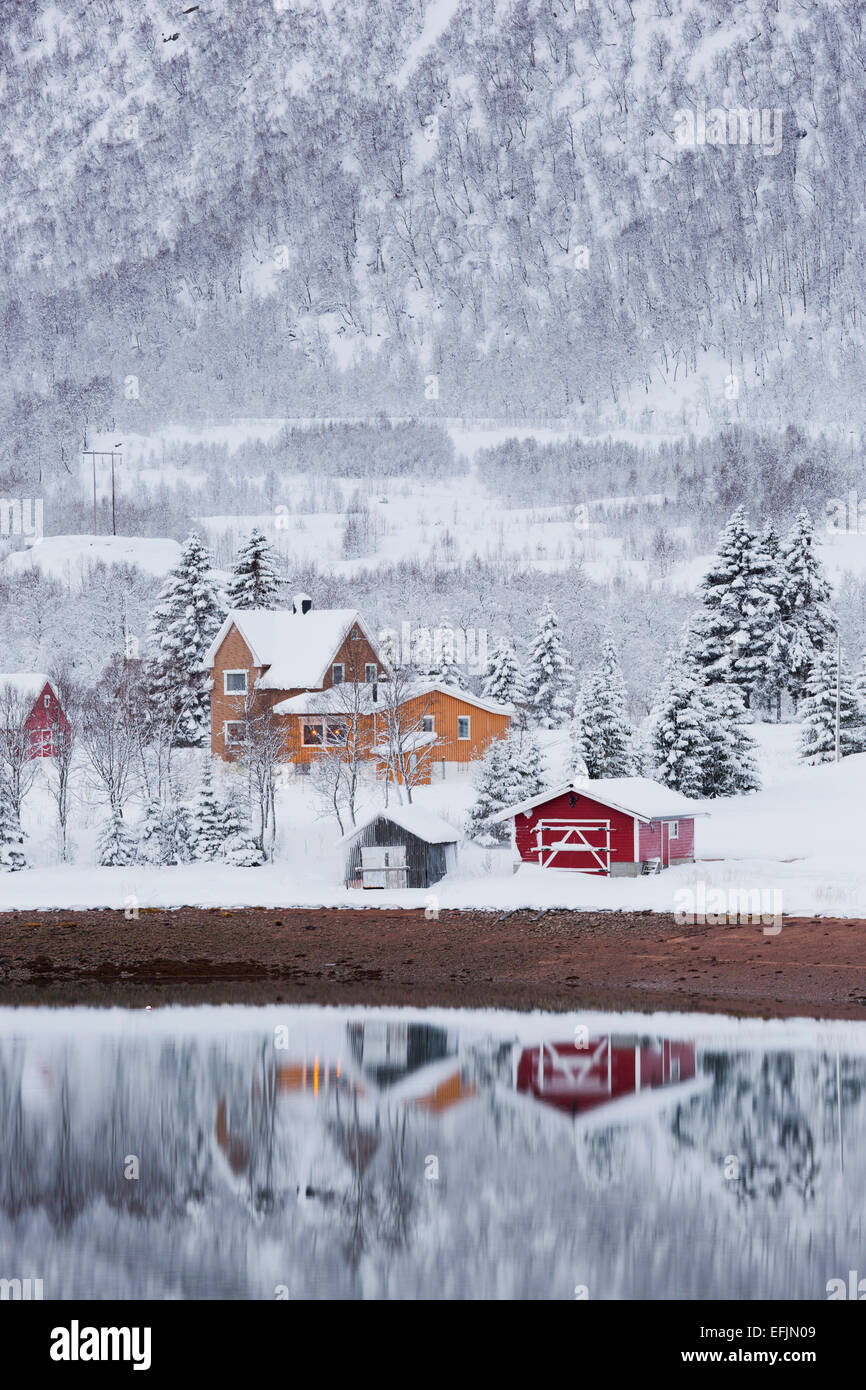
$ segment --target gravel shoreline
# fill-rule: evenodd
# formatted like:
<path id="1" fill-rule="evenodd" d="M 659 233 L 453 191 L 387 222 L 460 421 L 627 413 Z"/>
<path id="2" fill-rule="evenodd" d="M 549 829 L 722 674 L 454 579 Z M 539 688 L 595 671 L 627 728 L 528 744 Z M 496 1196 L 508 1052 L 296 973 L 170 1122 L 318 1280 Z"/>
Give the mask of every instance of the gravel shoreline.
<path id="1" fill-rule="evenodd" d="M 866 922 L 850 919 L 784 919 L 779 935 L 765 935 L 759 925 L 678 926 L 671 915 L 653 913 L 544 911 L 445 912 L 431 922 L 418 910 L 181 909 L 144 909 L 134 921 L 117 911 L 0 912 L 0 1005 L 47 1004 L 131 1005 L 179 1003 L 313 1003 L 563 1010 L 581 1008 L 718 1012 L 737 1016 L 866 1019 Z"/>

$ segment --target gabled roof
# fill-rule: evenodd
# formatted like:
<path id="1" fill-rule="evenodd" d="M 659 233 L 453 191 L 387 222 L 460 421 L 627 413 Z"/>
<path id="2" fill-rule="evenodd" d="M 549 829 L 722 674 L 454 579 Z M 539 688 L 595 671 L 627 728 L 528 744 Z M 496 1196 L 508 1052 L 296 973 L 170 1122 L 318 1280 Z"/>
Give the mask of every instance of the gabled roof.
<path id="1" fill-rule="evenodd" d="M 219 648 L 232 626 L 237 628 L 250 650 L 255 665 L 267 667 L 257 682 L 257 689 L 279 690 L 321 688 L 328 668 L 351 628 L 356 624 L 375 651 L 376 644 L 356 609 L 314 609 L 302 614 L 284 610 L 254 609 L 234 609 L 229 612 L 209 648 L 202 664 L 208 669 L 213 666 Z"/>
<path id="2" fill-rule="evenodd" d="M 514 714 L 514 705 L 505 703 L 501 703 L 476 695 L 457 686 L 421 678 L 407 687 L 403 695 L 403 702 L 432 693 L 439 693 L 464 702 L 491 713 L 504 715 L 509 717 Z"/>
<path id="3" fill-rule="evenodd" d="M 490 817 L 491 822 L 504 821 L 570 792 L 590 798 L 609 808 L 621 811 L 643 822 L 656 820 L 693 818 L 710 814 L 698 809 L 700 803 L 690 799 L 651 779 L 642 777 L 611 778 L 575 780 L 547 790 Z"/>
<path id="4" fill-rule="evenodd" d="M 362 683 L 356 706 L 353 683 L 347 682 L 342 685 L 307 691 L 279 702 L 274 707 L 274 712 L 281 715 L 330 714 L 370 713 L 380 711 L 387 706 L 387 682 L 380 683 L 377 701 L 373 700 L 371 683 Z M 423 680 L 406 686 L 402 692 L 401 704 L 435 693 L 446 695 L 488 712 L 509 717 L 513 714 L 513 706 L 499 703 L 474 695 L 455 686 Z"/>
<path id="5" fill-rule="evenodd" d="M 355 827 L 337 843 L 344 844 L 354 839 L 369 826 L 379 819 L 387 819 L 419 838 L 431 844 L 446 843 L 457 843 L 461 838 L 459 832 L 445 820 L 425 808 L 413 805 L 398 805 L 381 808 Z"/>
<path id="6" fill-rule="evenodd" d="M 46 685 L 50 685 L 50 680 L 47 674 L 39 672 L 17 672 L 15 673 L 0 673 L 0 693 L 10 689 L 23 698 L 35 701 Z"/>
<path id="7" fill-rule="evenodd" d="M 340 714 L 347 717 L 356 713 L 369 714 L 382 709 L 382 701 L 373 701 L 373 683 L 345 682 L 325 689 L 308 690 L 279 702 L 273 706 L 273 712 L 282 715 L 332 715 Z"/>

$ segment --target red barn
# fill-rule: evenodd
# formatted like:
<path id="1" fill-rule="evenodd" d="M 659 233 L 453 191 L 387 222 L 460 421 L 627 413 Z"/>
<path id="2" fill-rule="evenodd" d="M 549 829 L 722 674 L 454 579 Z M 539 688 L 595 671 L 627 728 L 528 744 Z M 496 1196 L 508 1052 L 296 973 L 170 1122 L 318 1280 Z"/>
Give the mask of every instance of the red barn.
<path id="1" fill-rule="evenodd" d="M 545 867 L 614 876 L 635 875 L 694 861 L 694 819 L 707 814 L 696 809 L 697 803 L 652 780 L 640 777 L 579 780 L 544 792 L 491 817 L 496 823 L 514 819 L 513 842 L 521 862 Z"/>
<path id="2" fill-rule="evenodd" d="M 0 728 L 5 720 L 9 727 L 21 727 L 22 715 L 24 732 L 29 739 L 32 757 L 57 757 L 59 739 L 69 731 L 69 724 L 56 692 L 47 675 L 36 672 L 18 672 L 14 673 L 0 673 Z"/>

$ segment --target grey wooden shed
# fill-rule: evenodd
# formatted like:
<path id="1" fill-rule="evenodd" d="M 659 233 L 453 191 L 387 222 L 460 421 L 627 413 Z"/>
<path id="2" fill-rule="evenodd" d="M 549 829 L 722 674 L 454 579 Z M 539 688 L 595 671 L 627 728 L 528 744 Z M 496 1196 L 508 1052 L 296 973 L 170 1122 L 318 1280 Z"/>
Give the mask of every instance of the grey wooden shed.
<path id="1" fill-rule="evenodd" d="M 382 809 L 344 836 L 340 843 L 345 846 L 345 886 L 369 889 L 392 888 L 426 888 L 436 883 L 456 866 L 459 834 L 449 823 L 423 807 L 397 805 Z"/>

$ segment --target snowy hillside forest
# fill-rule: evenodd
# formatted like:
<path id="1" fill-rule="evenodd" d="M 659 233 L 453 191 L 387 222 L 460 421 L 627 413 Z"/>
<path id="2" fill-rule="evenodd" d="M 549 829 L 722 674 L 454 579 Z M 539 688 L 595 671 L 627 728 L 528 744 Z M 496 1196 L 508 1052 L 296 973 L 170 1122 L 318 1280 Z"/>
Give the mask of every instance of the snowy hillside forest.
<path id="1" fill-rule="evenodd" d="M 561 736 L 571 776 L 654 776 L 686 795 L 712 800 L 759 790 L 754 721 L 797 721 L 797 759 L 808 766 L 866 752 L 866 506 L 862 505 L 861 239 L 865 41 L 859 5 L 821 0 L 313 0 L 213 0 L 194 6 L 112 0 L 6 6 L 0 31 L 0 162 L 4 191 L 0 273 L 0 673 L 49 673 L 74 713 L 76 795 L 105 813 L 99 862 L 125 863 L 123 805 L 132 801 L 145 841 L 184 840 L 160 819 L 166 804 L 211 797 L 209 773 L 188 759 L 186 786 L 172 786 L 171 748 L 203 749 L 209 741 L 209 692 L 199 664 L 237 590 L 244 546 L 266 546 L 270 607 L 309 593 L 316 608 L 357 609 L 372 632 L 455 631 L 484 652 L 476 669 L 411 655 L 418 672 L 516 707 L 515 736 L 478 773 L 469 822 L 483 844 L 507 790 L 529 796 L 547 776 L 537 733 Z M 18 862 L 26 757 L 3 756 L 7 852 Z M 107 728 L 117 716 L 134 773 L 99 766 Z M 223 839 L 247 832 L 226 803 Z"/>

